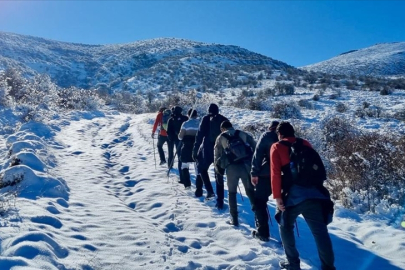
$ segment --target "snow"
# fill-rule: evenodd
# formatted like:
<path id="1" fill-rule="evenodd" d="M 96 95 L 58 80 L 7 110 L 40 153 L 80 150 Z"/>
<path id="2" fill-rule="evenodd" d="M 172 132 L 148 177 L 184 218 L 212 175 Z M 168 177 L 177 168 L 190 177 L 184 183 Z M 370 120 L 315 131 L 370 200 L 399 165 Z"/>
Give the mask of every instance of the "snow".
<path id="1" fill-rule="evenodd" d="M 23 125 L 12 135 L 0 132 L 1 174 L 6 182 L 23 178 L 19 185 L 1 189 L 1 205 L 9 207 L 0 218 L 0 269 L 129 269 L 279 269 L 278 261 L 285 258 L 274 217 L 276 203 L 271 198 L 268 205 L 271 216 L 271 242 L 264 243 L 252 238 L 251 231 L 255 228 L 253 214 L 244 191 L 238 196 L 238 207 L 241 225 L 236 228 L 225 223 L 229 218 L 228 208 L 219 212 L 214 206 L 216 202 L 194 197 L 195 178 L 192 174 L 192 190 L 186 190 L 178 182 L 178 172 L 173 170 L 168 179 L 166 166 L 155 165 L 156 146 L 150 135 L 155 114 L 130 115 L 111 111 L 75 112 L 65 115 L 59 115 L 45 125 L 32 122 Z M 360 214 L 344 208 L 337 202 L 333 223 L 328 225 L 335 252 L 337 269 L 382 269 L 386 270 L 405 269 L 405 230 L 389 220 L 382 208 L 381 214 Z M 321 269 L 313 238 L 304 220 L 299 217 L 298 222 L 299 235 L 296 239 L 300 253 L 302 269 Z M 227 108 L 221 112 L 235 122 L 237 118 L 239 123 L 270 122 L 268 113 Z M 9 167 L 12 157 L 19 157 L 21 164 Z M 316 121 L 315 116 L 307 115 L 309 121 Z M 215 183 L 211 167 L 210 174 L 213 186 Z"/>

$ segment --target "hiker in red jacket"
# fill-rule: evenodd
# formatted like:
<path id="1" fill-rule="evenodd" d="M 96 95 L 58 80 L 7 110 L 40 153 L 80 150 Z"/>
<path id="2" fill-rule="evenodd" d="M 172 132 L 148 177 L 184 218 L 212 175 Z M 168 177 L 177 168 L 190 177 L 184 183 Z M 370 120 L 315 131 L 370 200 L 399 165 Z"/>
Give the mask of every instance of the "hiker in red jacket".
<path id="1" fill-rule="evenodd" d="M 159 110 L 154 123 L 152 131 L 152 138 L 154 138 L 155 133 L 158 129 L 158 134 L 157 147 L 160 159 L 160 165 L 166 164 L 166 160 L 163 148 L 163 145 L 166 143 L 168 146 L 168 140 L 167 133 L 164 127 L 163 122 L 163 113 L 166 109 L 165 107 L 161 107 Z"/>
<path id="2" fill-rule="evenodd" d="M 281 238 L 287 259 L 288 260 L 279 262 L 281 269 L 296 270 L 300 270 L 300 260 L 298 251 L 295 244 L 294 229 L 294 224 L 298 216 L 302 214 L 315 239 L 321 263 L 321 270 L 335 270 L 334 261 L 334 253 L 331 240 L 327 228 L 328 221 L 329 206 L 333 207 L 329 193 L 323 185 L 301 186 L 287 177 L 291 176 L 290 165 L 290 150 L 286 143 L 292 144 L 297 140 L 293 126 L 288 122 L 281 122 L 277 127 L 276 131 L 280 141 L 273 144 L 270 150 L 270 160 L 271 184 L 273 197 L 276 201 L 277 208 L 276 219 L 279 224 L 279 229 Z M 313 148 L 307 140 L 303 140 L 303 145 Z"/>

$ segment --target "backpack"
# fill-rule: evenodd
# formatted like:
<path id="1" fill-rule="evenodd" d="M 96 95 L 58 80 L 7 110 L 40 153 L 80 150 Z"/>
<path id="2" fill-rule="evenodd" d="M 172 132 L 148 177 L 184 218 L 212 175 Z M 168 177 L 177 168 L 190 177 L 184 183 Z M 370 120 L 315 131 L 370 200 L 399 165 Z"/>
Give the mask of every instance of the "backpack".
<path id="1" fill-rule="evenodd" d="M 172 113 L 170 109 L 167 109 L 163 111 L 162 116 L 162 129 L 166 130 L 167 132 L 167 128 L 169 117 L 170 119 L 171 113 Z"/>
<path id="2" fill-rule="evenodd" d="M 227 157 L 230 164 L 241 163 L 242 163 L 246 160 L 252 157 L 252 151 L 250 147 L 240 138 L 239 134 L 239 130 L 236 130 L 233 136 L 228 135 L 230 134 L 225 133 L 221 134 L 228 140 L 228 147 L 224 150 L 226 157 Z"/>
<path id="3" fill-rule="evenodd" d="M 292 144 L 286 141 L 280 141 L 280 143 L 289 147 L 290 157 L 290 163 L 282 167 L 283 177 L 283 189 L 286 188 L 286 192 L 293 184 L 299 185 L 304 187 L 323 186 L 323 183 L 326 179 L 326 171 L 322 160 L 316 150 L 311 147 L 304 145 L 302 138 L 297 138 L 295 142 Z"/>
<path id="4" fill-rule="evenodd" d="M 177 137 L 181 129 L 182 124 L 189 119 L 187 117 L 183 115 L 173 115 L 172 119 L 173 123 L 173 126 L 170 126 L 175 130 L 169 132 L 173 133 L 172 132 L 174 131 L 174 135 Z"/>

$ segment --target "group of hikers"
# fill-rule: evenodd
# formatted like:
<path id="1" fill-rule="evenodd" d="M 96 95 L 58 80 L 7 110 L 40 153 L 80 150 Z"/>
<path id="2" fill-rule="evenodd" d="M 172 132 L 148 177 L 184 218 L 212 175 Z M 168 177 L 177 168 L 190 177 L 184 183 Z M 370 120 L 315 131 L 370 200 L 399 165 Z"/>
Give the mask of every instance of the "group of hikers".
<path id="1" fill-rule="evenodd" d="M 182 107 L 174 106 L 169 109 L 163 107 L 159 109 L 152 130 L 152 139 L 158 133 L 157 147 L 161 165 L 167 164 L 170 173 L 177 153 L 180 182 L 187 189 L 191 189 L 190 165 L 195 165 L 196 183 L 195 197 L 203 197 L 203 186 L 206 191 L 206 199 L 216 198 L 216 207 L 220 210 L 224 209 L 224 175 L 226 175 L 228 191 L 228 203 L 230 216 L 229 225 L 239 226 L 237 203 L 237 191 L 239 180 L 241 180 L 255 217 L 256 230 L 252 232 L 253 237 L 266 242 L 270 239 L 268 203 L 268 197 L 272 194 L 276 202 L 277 210 L 275 217 L 279 225 L 279 232 L 287 259 L 278 263 L 282 269 L 296 270 L 300 268 L 299 254 L 295 244 L 294 226 L 298 215 L 302 214 L 314 237 L 318 250 L 322 270 L 334 270 L 334 253 L 327 227 L 333 215 L 333 204 L 328 191 L 323 185 L 326 175 L 321 159 L 307 140 L 296 138 L 293 126 L 287 121 L 271 121 L 267 132 L 262 133 L 257 143 L 249 133 L 234 128 L 231 122 L 224 116 L 219 113 L 219 107 L 215 104 L 210 104 L 206 115 L 199 121 L 197 111 L 193 108 L 188 109 L 187 116 L 182 114 Z M 209 168 L 213 164 L 216 183 L 216 194 L 213 189 L 208 172 Z M 166 142 L 168 149 L 168 159 L 166 160 L 163 147 Z"/>

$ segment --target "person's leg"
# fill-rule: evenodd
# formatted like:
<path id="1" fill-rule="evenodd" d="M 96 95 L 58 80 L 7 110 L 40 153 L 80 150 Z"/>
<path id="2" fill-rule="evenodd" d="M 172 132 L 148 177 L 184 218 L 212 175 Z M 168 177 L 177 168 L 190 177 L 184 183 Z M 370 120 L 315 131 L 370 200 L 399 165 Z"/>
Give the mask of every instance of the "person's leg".
<path id="1" fill-rule="evenodd" d="M 160 160 L 160 165 L 166 163 L 165 155 L 164 153 L 163 146 L 164 144 L 167 140 L 167 136 L 163 136 L 159 135 L 158 138 L 157 143 L 157 147 Z"/>
<path id="2" fill-rule="evenodd" d="M 296 249 L 296 245 L 294 233 L 294 224 L 298 215 L 300 214 L 300 205 L 296 205 L 298 206 L 287 207 L 285 211 L 281 213 L 280 221 L 279 226 L 280 235 L 285 252 L 289 265 L 291 270 L 296 270 L 300 269 L 300 262 L 298 250 Z"/>
<path id="3" fill-rule="evenodd" d="M 262 237 L 264 238 L 268 238 L 270 237 L 269 226 L 268 222 L 269 218 L 267 210 L 267 200 L 263 200 L 259 198 L 255 198 L 255 221 L 257 229 L 257 233 Z"/>
<path id="4" fill-rule="evenodd" d="M 250 178 L 250 174 L 246 167 L 241 165 L 235 168 L 238 172 L 238 174 L 241 179 L 243 185 L 245 189 L 246 194 L 249 199 L 251 206 L 251 208 L 254 212 L 255 206 L 255 194 L 254 187 L 251 183 Z"/>
<path id="5" fill-rule="evenodd" d="M 168 140 L 168 168 L 171 169 L 173 165 L 174 151 L 174 142 Z"/>
<path id="6" fill-rule="evenodd" d="M 237 172 L 232 164 L 227 168 L 226 172 L 227 180 L 228 192 L 228 196 L 229 212 L 231 216 L 231 221 L 236 227 L 239 223 L 238 222 L 237 197 L 237 188 L 239 180 L 239 176 L 236 174 Z"/>
<path id="7" fill-rule="evenodd" d="M 180 156 L 181 154 L 181 150 L 182 142 L 178 140 L 176 140 L 175 144 L 176 150 L 176 154 L 178 163 L 177 164 L 178 170 L 180 173 L 182 166 L 182 164 Z"/>
<path id="8" fill-rule="evenodd" d="M 202 191 L 203 185 L 203 181 L 200 174 L 197 174 L 196 177 L 196 187 L 195 196 L 197 197 L 201 197 L 203 194 L 203 189 Z"/>
<path id="9" fill-rule="evenodd" d="M 207 195 L 214 195 L 214 193 L 212 185 L 210 181 L 209 175 L 207 170 L 202 170 L 200 173 L 200 175 L 204 184 L 205 188 L 207 192 Z"/>
<path id="10" fill-rule="evenodd" d="M 269 189 L 270 185 L 270 177 L 259 177 L 259 181 L 255 188 L 254 203 L 255 221 L 257 228 L 258 234 L 266 238 L 270 237 L 269 225 L 268 223 L 269 219 L 268 206 L 267 207 L 268 198 L 271 193 Z"/>
<path id="11" fill-rule="evenodd" d="M 329 233 L 322 214 L 322 200 L 308 200 L 302 203 L 306 205 L 303 208 L 302 213 L 314 237 L 317 247 L 319 256 L 321 263 L 322 270 L 335 270 L 334 263 L 334 253 Z"/>
<path id="12" fill-rule="evenodd" d="M 185 188 L 191 187 L 191 183 L 189 169 L 189 163 L 185 162 L 182 163 L 181 172 L 183 178 L 182 181 L 183 185 L 184 183 Z"/>
<path id="13" fill-rule="evenodd" d="M 223 175 L 221 175 L 215 172 L 216 185 L 217 203 L 217 208 L 221 209 L 223 208 L 224 200 L 224 179 Z"/>

